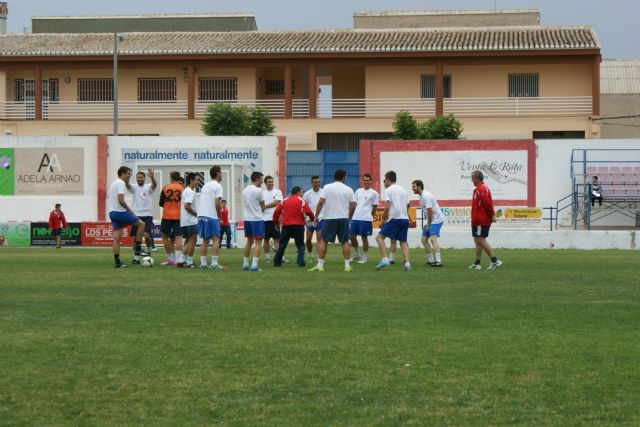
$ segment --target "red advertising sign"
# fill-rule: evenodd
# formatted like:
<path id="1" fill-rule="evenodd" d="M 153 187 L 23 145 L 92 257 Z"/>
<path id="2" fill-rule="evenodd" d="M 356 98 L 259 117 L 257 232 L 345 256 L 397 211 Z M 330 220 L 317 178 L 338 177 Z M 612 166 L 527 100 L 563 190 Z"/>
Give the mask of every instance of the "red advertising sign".
<path id="1" fill-rule="evenodd" d="M 83 222 L 81 226 L 81 242 L 82 246 L 105 247 L 113 246 L 113 230 L 110 222 Z M 132 242 L 132 238 L 130 234 L 131 228 L 126 226 L 122 231 L 121 246 L 131 246 Z"/>

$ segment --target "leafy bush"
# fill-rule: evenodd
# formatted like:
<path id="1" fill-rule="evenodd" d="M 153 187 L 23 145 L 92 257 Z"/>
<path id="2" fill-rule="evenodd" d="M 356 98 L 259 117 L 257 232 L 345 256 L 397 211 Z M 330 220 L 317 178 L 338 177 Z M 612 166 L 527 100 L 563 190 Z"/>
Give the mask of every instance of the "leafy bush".
<path id="1" fill-rule="evenodd" d="M 409 111 L 401 110 L 396 115 L 393 123 L 393 127 L 394 131 L 392 135 L 393 139 L 407 140 L 418 139 L 418 124 L 416 120 Z"/>
<path id="2" fill-rule="evenodd" d="M 408 140 L 419 139 L 431 140 L 436 139 L 459 139 L 463 131 L 462 124 L 452 114 L 434 117 L 427 121 L 420 123 L 406 110 L 402 110 L 396 114 L 393 124 L 394 131 L 393 136 L 394 139 Z"/>
<path id="3" fill-rule="evenodd" d="M 245 106 L 237 106 L 226 103 L 214 103 L 207 108 L 202 125 L 202 129 L 203 133 L 209 136 L 261 136 L 268 135 L 274 132 L 275 128 L 267 110 L 260 106 L 250 108 Z"/>

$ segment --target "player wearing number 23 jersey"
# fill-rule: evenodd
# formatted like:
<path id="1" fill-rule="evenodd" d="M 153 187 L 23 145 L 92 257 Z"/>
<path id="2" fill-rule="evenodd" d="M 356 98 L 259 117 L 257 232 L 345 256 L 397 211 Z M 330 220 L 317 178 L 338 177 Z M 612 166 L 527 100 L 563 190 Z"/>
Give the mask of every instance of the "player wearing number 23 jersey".
<path id="1" fill-rule="evenodd" d="M 163 208 L 161 227 L 162 234 L 169 235 L 173 232 L 174 236 L 181 236 L 180 223 L 181 198 L 184 187 L 178 182 L 172 182 L 164 186 L 161 193 L 160 200 L 160 204 Z"/>

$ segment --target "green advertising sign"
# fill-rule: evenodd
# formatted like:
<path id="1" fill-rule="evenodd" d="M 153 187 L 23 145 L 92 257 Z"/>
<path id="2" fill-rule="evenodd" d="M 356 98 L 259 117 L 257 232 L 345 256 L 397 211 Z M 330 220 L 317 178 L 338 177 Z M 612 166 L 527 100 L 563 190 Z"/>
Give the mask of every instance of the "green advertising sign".
<path id="1" fill-rule="evenodd" d="M 10 222 L 12 223 L 0 223 L 0 247 L 28 247 L 31 243 L 30 223 Z"/>
<path id="2" fill-rule="evenodd" d="M 14 195 L 14 184 L 15 162 L 15 149 L 11 148 L 0 148 L 0 195 Z"/>

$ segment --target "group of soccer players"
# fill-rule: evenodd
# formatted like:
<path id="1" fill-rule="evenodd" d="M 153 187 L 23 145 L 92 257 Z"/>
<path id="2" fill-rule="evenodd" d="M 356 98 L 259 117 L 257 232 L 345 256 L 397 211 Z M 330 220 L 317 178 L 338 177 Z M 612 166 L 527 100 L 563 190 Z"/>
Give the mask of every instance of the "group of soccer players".
<path id="1" fill-rule="evenodd" d="M 274 187 L 274 178 L 255 171 L 250 176 L 251 183 L 242 192 L 244 208 L 243 216 L 246 244 L 244 248 L 242 270 L 256 272 L 262 271 L 259 265 L 261 251 L 264 250 L 264 262 L 270 262 L 271 241 L 275 252 L 273 264 L 277 268 L 287 261 L 283 254 L 292 237 L 297 249 L 296 264 L 305 267 L 305 248 L 307 261 L 316 261 L 316 265 L 308 271 L 323 272 L 329 242 L 341 245 L 345 272 L 352 272 L 351 262 L 368 263 L 369 239 L 373 232 L 373 222 L 381 197 L 372 187 L 372 178 L 368 173 L 362 176 L 362 187 L 355 192 L 345 184 L 346 172 L 339 168 L 334 175 L 334 182 L 323 187 L 318 176 L 311 177 L 311 188 L 303 194 L 301 187 L 295 186 L 287 198 L 283 198 L 282 192 Z M 178 171 L 170 174 L 171 181 L 161 190 L 160 205 L 164 209 L 160 228 L 167 259 L 161 265 L 195 268 L 193 257 L 198 236 L 202 239 L 200 250 L 200 268 L 223 269 L 218 261 L 221 239 L 221 228 L 228 227 L 228 211 L 224 205 L 221 167 L 213 166 L 210 170 L 211 180 L 201 188 L 198 207 L 195 200 L 196 188 L 201 184 L 196 173 L 188 173 L 183 181 Z M 153 223 L 151 197 L 157 185 L 152 168 L 147 171 L 152 184 L 145 184 L 145 172 L 138 172 L 134 187 L 129 184 L 131 169 L 123 166 L 118 171 L 118 179 L 111 185 L 108 196 L 109 214 L 114 231 L 113 249 L 116 269 L 126 267 L 120 260 L 120 241 L 123 228 L 134 225 L 134 263 L 140 263 L 140 258 L 149 255 L 141 249 L 142 237 L 150 238 L 150 229 Z M 375 268 L 381 270 L 394 263 L 395 246 L 400 242 L 404 271 L 411 270 L 407 239 L 409 226 L 409 192 L 396 183 L 396 172 L 390 171 L 384 175 L 384 206 L 379 233 L 375 239 L 382 258 Z M 476 250 L 476 260 L 469 268 L 479 271 L 481 254 L 485 251 L 492 261 L 487 269 L 495 269 L 502 265 L 486 240 L 491 225 L 495 218 L 491 193 L 483 181 L 482 171 L 474 171 L 471 176 L 475 189 L 473 195 L 471 224 Z M 413 180 L 411 189 L 418 197 L 425 221 L 422 233 L 422 241 L 427 257 L 427 266 L 443 267 L 438 239 L 444 222 L 444 217 L 434 195 L 425 190 L 423 180 Z M 124 199 L 125 189 L 133 193 L 135 211 L 129 208 Z M 391 239 L 391 253 L 387 254 L 386 238 Z M 313 255 L 313 239 L 315 233 L 317 259 Z M 206 258 L 211 245 L 211 262 Z M 362 251 L 359 246 L 357 237 L 362 239 Z M 221 224 L 221 219 L 226 219 L 226 224 Z M 152 246 L 147 239 L 148 250 Z"/>

